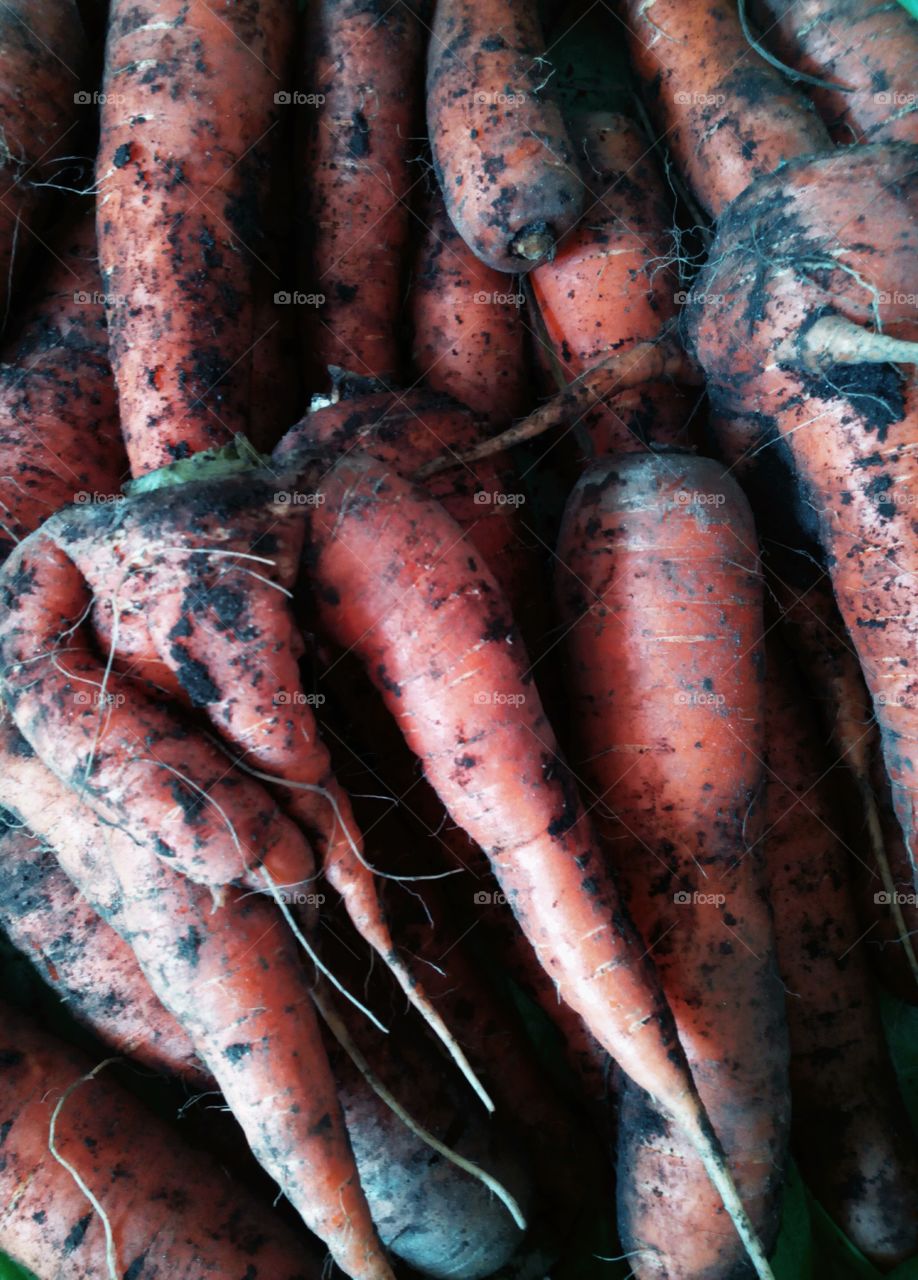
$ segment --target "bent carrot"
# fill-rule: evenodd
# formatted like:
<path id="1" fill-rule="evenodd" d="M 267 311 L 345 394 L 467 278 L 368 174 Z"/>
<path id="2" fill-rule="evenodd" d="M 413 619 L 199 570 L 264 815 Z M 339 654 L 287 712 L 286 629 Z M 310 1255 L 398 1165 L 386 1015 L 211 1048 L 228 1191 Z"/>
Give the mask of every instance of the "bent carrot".
<path id="1" fill-rule="evenodd" d="M 777 1238 L 789 1117 L 786 1029 L 760 850 L 763 726 L 762 584 L 752 515 L 737 485 L 710 459 L 667 453 L 622 456 L 595 464 L 585 472 L 569 500 L 559 540 L 558 602 L 563 622 L 579 761 L 597 804 L 599 826 L 623 899 L 652 957 L 708 1116 L 727 1154 L 741 1197 L 767 1251 Z M 729 1224 L 690 1139 L 633 1089 L 624 1103 L 619 1134 L 618 1228 L 637 1277 L 731 1277 L 744 1262 L 741 1242 Z"/>
<path id="2" fill-rule="evenodd" d="M 434 165 L 449 216 L 469 247 L 490 267 L 505 272 L 524 271 L 553 251 L 556 243 L 574 223 L 582 205 L 583 193 L 576 159 L 557 106 L 543 93 L 550 73 L 544 62 L 544 42 L 535 6 L 523 0 L 437 0 L 429 45 L 427 79 L 427 120 Z"/>

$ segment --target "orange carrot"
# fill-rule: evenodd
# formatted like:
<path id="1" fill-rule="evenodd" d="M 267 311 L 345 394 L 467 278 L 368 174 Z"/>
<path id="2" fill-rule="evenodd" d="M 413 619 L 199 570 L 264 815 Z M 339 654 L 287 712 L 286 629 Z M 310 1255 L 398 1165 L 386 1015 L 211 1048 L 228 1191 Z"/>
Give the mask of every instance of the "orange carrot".
<path id="1" fill-rule="evenodd" d="M 318 98 L 317 104 L 299 106 L 305 141 L 301 178 L 302 237 L 310 249 L 308 279 L 325 301 L 310 313 L 305 329 L 308 359 L 315 362 L 320 386 L 325 383 L 327 366 L 342 366 L 362 375 L 397 378 L 402 366 L 399 321 L 406 274 L 409 239 L 416 227 L 408 199 L 421 173 L 410 164 L 417 154 L 422 112 L 421 98 L 423 30 L 411 4 L 403 0 L 381 7 L 372 0 L 319 0 L 307 10 L 301 92 Z"/>
<path id="2" fill-rule="evenodd" d="M 544 61 L 544 42 L 535 6 L 523 0 L 437 0 L 429 45 L 427 83 L 427 121 L 435 168 L 449 216 L 470 248 L 490 267 L 505 272 L 524 271 L 553 251 L 557 241 L 574 223 L 582 205 L 583 191 L 576 159 L 558 108 L 543 91 L 550 72 Z"/>
<path id="3" fill-rule="evenodd" d="M 251 413 L 251 373 L 255 349 L 264 332 L 255 330 L 253 291 L 257 260 L 263 258 L 261 193 L 266 189 L 272 137 L 281 109 L 275 98 L 283 93 L 286 60 L 292 45 L 294 14 L 288 3 L 242 0 L 219 13 L 207 4 L 189 6 L 181 0 L 113 0 L 109 22 L 97 171 L 99 250 L 123 434 L 133 473 L 139 475 L 247 431 Z"/>
<path id="4" fill-rule="evenodd" d="M 101 1065 L 44 1033 L 11 1007 L 3 1006 L 0 1039 L 0 1097 L 4 1119 L 3 1160 L 0 1164 L 0 1248 L 42 1280 L 107 1280 L 116 1276 L 142 1277 L 146 1280 L 198 1280 L 205 1276 L 248 1276 L 250 1280 L 318 1280 L 322 1261 L 269 1208 L 232 1181 L 212 1157 L 184 1146 L 176 1133 L 107 1075 L 94 1074 Z"/>
<path id="5" fill-rule="evenodd" d="M 588 469 L 570 497 L 559 541 L 558 597 L 564 628 L 578 750 L 618 885 L 655 964 L 704 1105 L 727 1154 L 744 1203 L 767 1250 L 776 1239 L 789 1113 L 786 1028 L 760 853 L 763 723 L 762 587 L 752 515 L 738 487 L 712 460 L 670 453 L 614 457 Z M 743 1252 L 690 1141 L 649 1099 L 631 1093 L 624 1103 L 619 1140 L 619 1229 L 637 1277 L 729 1277 L 743 1262 Z"/>

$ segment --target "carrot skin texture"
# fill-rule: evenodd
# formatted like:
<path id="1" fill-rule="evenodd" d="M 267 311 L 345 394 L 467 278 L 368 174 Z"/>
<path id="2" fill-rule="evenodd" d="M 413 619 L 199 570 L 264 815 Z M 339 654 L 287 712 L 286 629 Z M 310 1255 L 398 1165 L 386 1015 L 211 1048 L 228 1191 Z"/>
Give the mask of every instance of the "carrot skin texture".
<path id="1" fill-rule="evenodd" d="M 252 353 L 262 334 L 255 331 L 254 281 L 263 223 L 260 195 L 267 186 L 272 131 L 280 115 L 274 96 L 283 87 L 286 61 L 292 46 L 294 13 L 290 5 L 242 0 L 219 14 L 207 4 L 189 7 L 181 0 L 113 0 L 109 22 L 97 167 L 99 248 L 114 371 L 126 447 L 135 477 L 249 430 Z M 226 97 L 229 85 L 245 85 L 245 92 Z"/>
<path id="2" fill-rule="evenodd" d="M 308 554 L 324 630 L 362 659 L 451 816 L 483 848 L 523 930 L 566 1000 L 628 1073 L 649 1083 L 662 1103 L 700 1134 L 704 1125 L 653 967 L 619 908 L 615 889 L 607 878 L 572 778 L 562 760 L 532 684 L 524 679 L 527 661 L 491 574 L 460 540 L 455 524 L 429 498 L 371 459 L 351 455 L 337 463 L 322 481 L 328 507 L 309 512 Z M 325 593 L 331 585 L 339 596 L 336 604 Z"/>
<path id="3" fill-rule="evenodd" d="M 653 957 L 705 1108 L 727 1153 L 744 1203 L 767 1250 L 776 1239 L 789 1115 L 786 1026 L 760 854 L 763 721 L 762 589 L 754 526 L 744 495 L 716 461 L 669 453 L 617 457 L 589 467 L 571 495 L 560 534 L 558 590 L 580 753 L 611 865 L 628 909 Z M 744 1251 L 692 1146 L 632 1085 L 626 1085 L 619 1139 L 619 1228 L 625 1248 L 638 1277 L 728 1277 L 745 1266 Z"/>
<path id="4" fill-rule="evenodd" d="M 96 252 L 94 217 L 91 213 L 76 220 L 53 239 L 56 262 L 31 299 L 19 325 L 9 332 L 0 363 L 0 454 L 3 460 L 0 481 L 0 560 L 47 516 L 73 500 L 91 501 L 118 494 L 126 467 L 111 371 Z"/>
<path id="5" fill-rule="evenodd" d="M 84 31 L 73 0 L 11 0 L 0 13 L 0 62 L 4 69 L 4 81 L 0 95 L 0 137 L 4 139 L 0 160 L 0 330 L 7 324 L 14 285 L 27 251 L 32 231 L 40 225 L 50 193 L 36 185 L 48 180 L 54 171 L 55 158 L 74 152 L 82 108 L 76 103 L 86 51 Z"/>
<path id="6" fill-rule="evenodd" d="M 490 267 L 505 272 L 522 272 L 548 253 L 576 220 L 584 199 L 576 158 L 557 106 L 538 92 L 547 72 L 538 60 L 545 47 L 534 5 L 518 0 L 439 0 L 435 9 L 428 55 L 427 82 L 427 121 L 435 169 L 450 218 L 470 248 Z"/>
<path id="7" fill-rule="evenodd" d="M 519 292 L 503 273 L 485 265 L 469 249 L 448 217 L 439 189 L 429 197 L 423 216 L 425 231 L 416 260 L 411 285 L 410 304 L 413 333 L 412 359 L 415 373 L 432 390 L 447 393 L 494 425 L 503 425 L 525 412 L 529 399 L 525 351 L 525 332 L 520 313 Z"/>
<path id="8" fill-rule="evenodd" d="M 228 888 L 218 904 L 210 890 L 185 878 L 118 828 L 104 825 L 33 757 L 7 750 L 0 782 L 0 802 L 55 848 L 61 865 L 90 903 L 131 946 L 151 989 L 188 1034 L 197 1053 L 216 1081 L 255 1155 L 308 1225 L 325 1243 L 345 1273 L 361 1280 L 391 1280 L 360 1185 L 297 947 L 273 905 L 262 897 Z"/>
<path id="9" fill-rule="evenodd" d="M 756 0 L 752 10 L 763 33 L 762 43 L 792 68 L 854 91 L 850 92 L 814 86 L 805 87 L 836 144 L 895 141 L 918 142 L 918 103 L 914 90 L 914 69 L 918 59 L 918 23 L 904 6 L 881 3 L 860 4 L 853 0 L 798 0 L 788 7 L 769 0 Z"/>
<path id="10" fill-rule="evenodd" d="M 569 130 L 585 160 L 584 171 L 592 203 L 575 227 L 561 242 L 553 259 L 535 266 L 528 278 L 545 327 L 568 381 L 585 372 L 605 356 L 639 342 L 652 342 L 675 323 L 678 280 L 664 264 L 674 251 L 669 229 L 672 203 L 651 155 L 651 146 L 643 131 L 626 116 L 609 112 L 590 112 L 570 117 Z M 690 406 L 671 384 L 652 383 L 611 394 L 606 403 L 586 413 L 582 420 L 596 455 L 637 448 L 646 443 L 678 445 Z"/>
<path id="11" fill-rule="evenodd" d="M 211 1156 L 184 1146 L 176 1133 L 106 1074 L 79 1083 L 98 1063 L 40 1030 L 15 1009 L 4 1005 L 0 1041 L 0 1098 L 7 1128 L 0 1179 L 0 1247 L 42 1280 L 96 1280 L 109 1274 L 103 1223 L 70 1173 L 49 1151 L 49 1128 L 56 1106 L 69 1086 L 78 1085 L 64 1103 L 56 1121 L 55 1148 L 77 1171 L 99 1200 L 111 1221 L 120 1274 L 141 1274 L 151 1280 L 202 1280 L 207 1276 L 250 1276 L 252 1280 L 319 1280 L 321 1259 L 310 1257 L 308 1245 L 244 1189 L 235 1185 Z"/>
<path id="12" fill-rule="evenodd" d="M 805 692 L 790 670 L 787 655 L 775 646 L 770 650 L 766 704 L 767 770 L 765 859 L 789 1024 L 795 1149 L 805 1180 L 848 1237 L 876 1266 L 886 1270 L 918 1253 L 918 1148 L 903 1119 L 904 1108 L 890 1062 L 861 939 L 863 935 L 850 892 L 845 841 L 837 832 L 839 815 L 844 813 L 817 731 L 807 714 Z"/>
<path id="13" fill-rule="evenodd" d="M 796 157 L 830 149 L 830 137 L 809 103 L 789 81 L 755 52 L 744 37 L 733 0 L 655 0 L 651 6 L 640 0 L 619 0 L 619 13 L 627 28 L 631 63 L 646 89 L 656 126 L 666 130 L 667 144 L 696 198 L 714 218 L 755 179 Z"/>
<path id="14" fill-rule="evenodd" d="M 319 386 L 327 382 L 327 366 L 340 366 L 366 376 L 398 379 L 403 366 L 399 327 L 410 237 L 418 230 L 408 200 L 420 173 L 411 163 L 417 153 L 422 115 L 423 29 L 411 5 L 402 0 L 381 8 L 371 0 L 320 0 L 309 8 L 304 26 L 303 91 L 324 95 L 317 107 L 299 108 L 305 134 L 301 175 L 302 240 L 309 243 L 309 279 L 325 301 L 308 315 L 304 328 L 308 357 L 316 363 Z"/>
<path id="15" fill-rule="evenodd" d="M 918 619 L 908 581 L 917 564 L 909 494 L 918 491 L 912 445 L 918 412 L 918 380 L 912 367 L 841 362 L 814 372 L 807 367 L 801 346 L 813 324 L 828 315 L 862 327 L 865 341 L 877 313 L 888 336 L 915 337 L 914 310 L 899 302 L 915 281 L 918 241 L 915 228 L 917 147 L 901 143 L 850 148 L 821 159 L 791 163 L 773 177 L 759 180 L 722 218 L 709 264 L 697 287 L 706 304 L 691 305 L 691 338 L 709 379 L 709 392 L 719 417 L 761 417 L 787 443 L 801 487 L 816 512 L 836 597 L 872 697 L 897 812 L 914 867 L 918 848 L 915 815 L 918 799 L 911 760 L 918 733 L 915 678 L 901 656 L 912 651 Z M 882 249 L 862 244 L 835 252 L 843 229 L 864 226 L 869 218 L 885 228 Z M 852 215 L 850 192 L 857 189 L 865 211 Z M 773 264 L 752 280 L 752 259 Z M 809 266 L 823 260 L 827 270 L 814 278 Z M 782 266 L 769 257 L 779 251 Z"/>
<path id="16" fill-rule="evenodd" d="M 58 864 L 55 853 L 23 827 L 4 826 L 0 814 L 0 858 L 4 872 L 0 888 L 0 921 L 9 940 L 30 959 L 45 980 L 61 996 L 75 1016 L 108 1044 L 151 1070 L 180 1076 L 199 1088 L 207 1078 L 186 1034 L 153 995 L 140 974 L 131 947 L 102 921 Z M 0 752 L 29 750 L 11 726 L 0 726 Z"/>

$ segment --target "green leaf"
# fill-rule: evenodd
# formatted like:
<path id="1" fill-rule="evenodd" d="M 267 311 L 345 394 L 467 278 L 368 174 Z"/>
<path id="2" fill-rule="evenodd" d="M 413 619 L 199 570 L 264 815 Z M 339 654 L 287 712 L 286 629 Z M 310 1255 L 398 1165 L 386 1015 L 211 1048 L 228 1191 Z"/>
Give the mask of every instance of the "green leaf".
<path id="1" fill-rule="evenodd" d="M 27 1270 L 4 1256 L 0 1253 L 0 1280 L 35 1280 L 35 1277 Z"/>
<path id="2" fill-rule="evenodd" d="M 831 1280 L 880 1280 L 881 1273 L 874 1268 L 814 1199 L 809 1197 L 810 1216 L 813 1228 L 813 1242 L 814 1256 L 820 1260 L 819 1277 L 824 1276 Z"/>
<path id="3" fill-rule="evenodd" d="M 807 1192 L 794 1162 L 790 1161 L 784 1195 L 781 1228 L 772 1262 L 775 1280 L 813 1280 L 813 1264 L 812 1233 Z"/>

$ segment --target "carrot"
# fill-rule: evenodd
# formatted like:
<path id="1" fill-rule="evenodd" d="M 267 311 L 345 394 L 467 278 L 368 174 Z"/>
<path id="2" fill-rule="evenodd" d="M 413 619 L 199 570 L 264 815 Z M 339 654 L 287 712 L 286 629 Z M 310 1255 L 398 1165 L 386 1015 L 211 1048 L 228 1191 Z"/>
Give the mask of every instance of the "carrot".
<path id="1" fill-rule="evenodd" d="M 351 455 L 338 461 L 321 483 L 326 503 L 309 511 L 309 553 L 322 627 L 341 645 L 352 647 L 365 664 L 450 814 L 484 849 L 522 929 L 566 1000 L 628 1074 L 652 1090 L 662 1110 L 684 1125 L 740 1231 L 759 1275 L 771 1274 L 689 1076 L 656 976 L 642 944 L 620 910 L 571 775 L 560 758 L 536 692 L 524 679 L 527 663 L 494 580 L 435 503 L 370 458 Z"/>
<path id="2" fill-rule="evenodd" d="M 589 112 L 571 117 L 569 129 L 584 159 L 584 172 L 592 202 L 575 229 L 564 238 L 553 260 L 537 265 L 527 277 L 555 353 L 568 379 L 583 373 L 613 351 L 622 352 L 638 342 L 652 342 L 675 326 L 679 285 L 669 266 L 674 250 L 670 229 L 672 200 L 653 161 L 650 141 L 627 116 L 611 112 Z M 652 383 L 621 391 L 583 418 L 595 454 L 637 448 L 639 443 L 678 444 L 690 407 L 671 385 Z"/>
<path id="3" fill-rule="evenodd" d="M 798 156 L 830 149 L 830 139 L 811 106 L 777 69 L 768 64 L 749 44 L 743 32 L 733 0 L 653 0 L 652 6 L 641 0 L 620 0 L 619 11 L 627 28 L 632 65 L 644 86 L 656 126 L 666 131 L 667 145 L 696 198 L 714 218 L 757 177 L 769 174 L 781 164 Z"/>
<path id="4" fill-rule="evenodd" d="M 910 652 L 916 622 L 907 580 L 916 556 L 909 496 L 916 487 L 911 451 L 918 390 L 914 373 L 901 371 L 888 361 L 915 359 L 914 309 L 908 307 L 902 285 L 915 278 L 916 236 L 912 210 L 918 149 L 903 143 L 853 148 L 818 159 L 794 161 L 772 177 L 761 179 L 726 212 L 698 288 L 705 301 L 690 308 L 692 337 L 719 414 L 768 422 L 788 447 L 800 484 L 816 514 L 835 594 L 873 700 L 896 809 L 914 867 L 916 854 L 914 823 L 915 789 L 910 743 L 917 735 L 913 681 L 901 656 Z M 883 231 L 882 246 L 849 248 L 852 227 L 865 227 L 869 214 L 851 212 L 852 189 Z"/>
<path id="5" fill-rule="evenodd" d="M 106 1075 L 96 1074 L 100 1064 L 45 1034 L 14 1009 L 4 1005 L 0 1043 L 0 1096 L 4 1118 L 3 1162 L 0 1166 L 0 1248 L 42 1280 L 88 1280 L 141 1275 L 147 1280 L 202 1280 L 206 1276 L 247 1276 L 252 1280 L 319 1280 L 320 1260 L 272 1211 L 231 1180 L 210 1156 L 184 1146 L 173 1130 Z"/>
<path id="6" fill-rule="evenodd" d="M 774 910 L 779 966 L 788 994 L 786 1003 L 791 1047 L 791 1081 L 796 1155 L 807 1183 L 846 1234 L 876 1266 L 886 1270 L 918 1253 L 918 1147 L 901 1119 L 904 1110 L 887 1051 L 861 940 L 863 935 L 849 891 L 845 840 L 838 832 L 838 814 L 843 811 L 825 753 L 807 713 L 804 692 L 778 647 L 770 649 L 766 720 L 768 758 L 765 847 L 770 897 Z"/>
<path id="7" fill-rule="evenodd" d="M 49 274 L 34 292 L 20 324 L 8 337 L 0 365 L 0 454 L 3 460 L 0 481 L 0 560 L 45 518 L 68 502 L 104 501 L 118 494 L 126 470 L 108 354 L 100 281 L 95 256 L 94 215 L 79 217 L 53 238 L 55 259 Z"/>
<path id="8" fill-rule="evenodd" d="M 656 966 L 702 1100 L 730 1161 L 744 1203 L 766 1250 L 774 1243 L 779 1225 L 783 1163 L 789 1120 L 786 1030 L 760 855 L 754 851 L 761 828 L 763 677 L 761 578 L 752 515 L 737 485 L 711 460 L 671 453 L 614 457 L 587 470 L 570 498 L 560 536 L 558 593 L 577 728 L 576 750 L 600 817 L 600 830 L 625 902 Z M 619 1141 L 619 1229 L 636 1276 L 731 1276 L 744 1259 L 740 1241 L 729 1225 L 690 1140 L 642 1098 L 623 1102 Z"/>
<path id="9" fill-rule="evenodd" d="M 402 368 L 399 320 L 407 266 L 409 239 L 415 227 L 408 197 L 420 176 L 413 168 L 420 133 L 423 30 L 412 5 L 402 0 L 381 8 L 372 0 L 322 0 L 309 8 L 304 30 L 303 93 L 318 96 L 318 104 L 299 107 L 304 136 L 304 158 L 301 167 L 302 240 L 309 245 L 309 279 L 325 299 L 311 314 L 305 330 L 308 358 L 315 361 L 320 384 L 325 382 L 327 365 L 343 366 L 363 375 L 397 378 Z"/>
<path id="10" fill-rule="evenodd" d="M 82 92 L 81 80 L 86 52 L 84 32 L 74 0 L 10 0 L 0 14 L 0 61 L 4 69 L 4 83 L 0 98 L 0 312 L 0 330 L 7 324 L 15 283 L 35 232 L 39 231 L 48 207 L 48 191 L 41 188 L 54 176 L 53 164 L 76 145 Z"/>
<path id="11" fill-rule="evenodd" d="M 4 871 L 0 895 L 0 923 L 12 943 L 29 957 L 48 984 L 65 1001 L 75 1016 L 115 1049 L 154 1071 L 174 1073 L 199 1087 L 205 1076 L 186 1034 L 157 1001 L 140 975 L 131 947 L 100 919 L 58 865 L 54 851 L 24 828 L 8 813 L 0 813 L 0 855 Z M 9 726 L 0 727 L 4 751 L 29 751 L 27 744 Z"/>
<path id="12" fill-rule="evenodd" d="M 219 13 L 210 5 L 189 6 L 180 0 L 113 0 L 109 24 L 97 165 L 99 253 L 123 432 L 133 474 L 139 475 L 245 432 L 256 407 L 250 402 L 253 353 L 264 333 L 255 329 L 253 291 L 263 223 L 260 194 L 266 188 L 273 132 L 281 110 L 274 95 L 283 95 L 285 63 L 292 44 L 294 13 L 289 4 L 243 0 Z"/>
<path id="13" fill-rule="evenodd" d="M 104 824 L 33 757 L 6 749 L 0 789 L 0 802 L 56 850 L 60 864 L 96 911 L 130 944 L 152 990 L 189 1035 L 195 1050 L 216 1081 L 256 1157 L 306 1222 L 325 1242 L 344 1272 L 360 1280 L 392 1280 L 358 1178 L 306 980 L 293 940 L 269 901 L 229 887 L 217 899 L 210 888 L 197 885 L 119 826 Z"/>
<path id="14" fill-rule="evenodd" d="M 756 0 L 753 10 L 766 48 L 795 70 L 823 82 L 808 85 L 808 91 L 835 141 L 840 144 L 889 141 L 918 142 L 918 102 L 914 89 L 914 69 L 918 56 L 918 24 L 904 6 L 875 2 L 866 5 L 849 0 L 797 0 L 790 7 L 770 0 Z"/>
<path id="15" fill-rule="evenodd" d="M 505 272 L 524 271 L 553 251 L 555 244 L 574 223 L 582 205 L 583 192 L 574 151 L 557 107 L 543 92 L 551 71 L 544 58 L 545 46 L 535 6 L 523 0 L 437 0 L 429 45 L 427 80 L 427 120 L 434 166 L 451 220 L 470 248 L 490 267 Z"/>
<path id="16" fill-rule="evenodd" d="M 529 401 L 525 349 L 526 332 L 520 312 L 523 297 L 505 274 L 485 265 L 469 250 L 447 215 L 440 190 L 430 194 L 423 215 L 425 231 L 419 247 L 411 283 L 410 304 L 413 333 L 412 357 L 415 374 L 432 390 L 448 393 L 496 426 L 521 414 Z"/>

